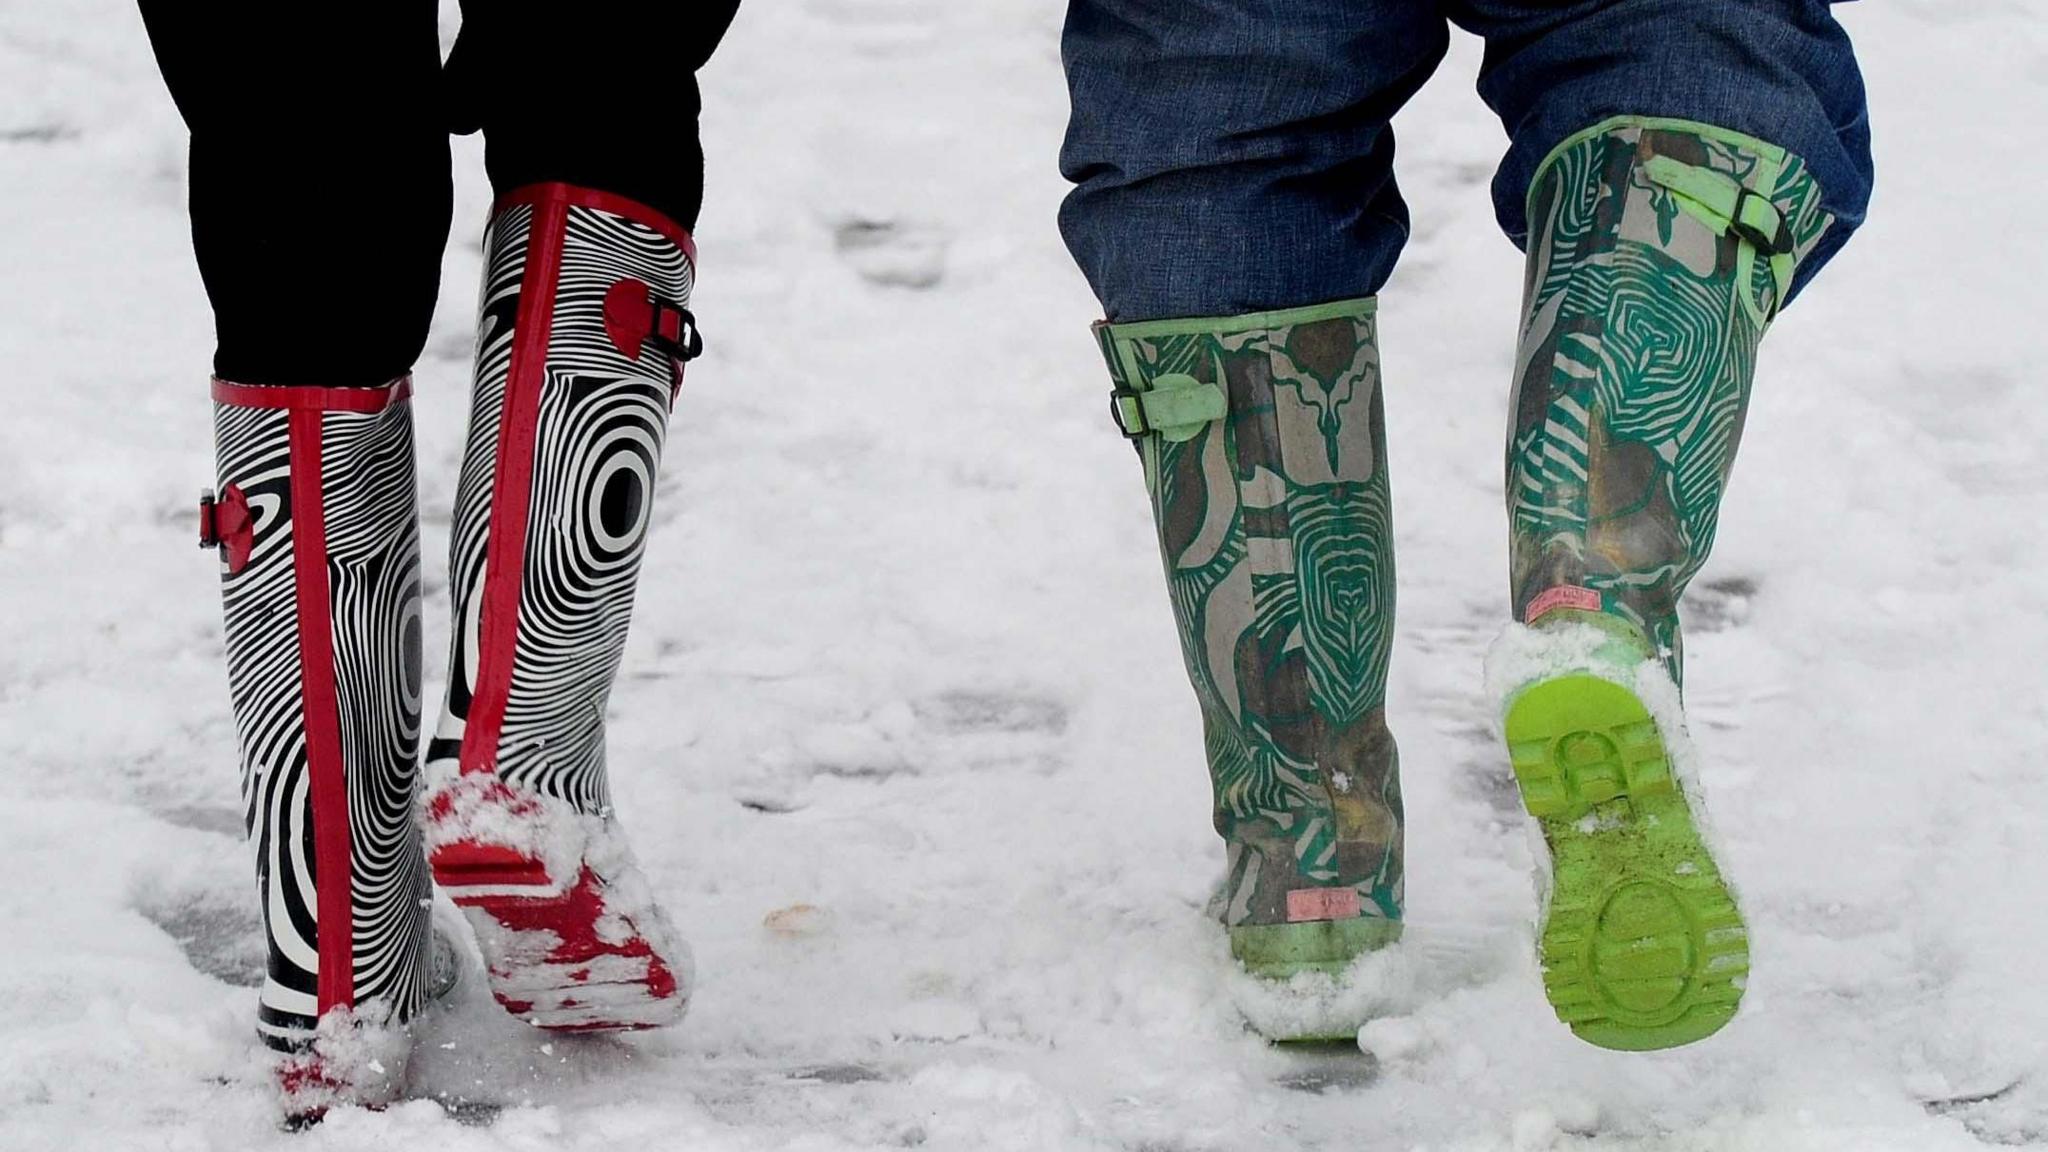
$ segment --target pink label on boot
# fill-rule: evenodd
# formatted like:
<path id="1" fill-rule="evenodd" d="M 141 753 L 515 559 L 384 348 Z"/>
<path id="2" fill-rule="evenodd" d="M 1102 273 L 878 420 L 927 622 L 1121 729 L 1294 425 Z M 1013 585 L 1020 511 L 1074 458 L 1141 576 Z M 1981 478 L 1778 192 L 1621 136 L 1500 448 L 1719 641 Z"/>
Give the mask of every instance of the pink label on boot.
<path id="1" fill-rule="evenodd" d="M 1532 623 L 1552 611 L 1563 608 L 1595 612 L 1600 611 L 1603 606 L 1602 595 L 1597 591 L 1586 587 L 1564 585 L 1552 587 L 1536 596 L 1530 603 L 1526 611 L 1525 622 Z"/>
<path id="2" fill-rule="evenodd" d="M 1291 890 L 1287 894 L 1287 918 L 1290 923 L 1352 919 L 1362 916 L 1361 896 L 1356 889 L 1347 887 Z"/>

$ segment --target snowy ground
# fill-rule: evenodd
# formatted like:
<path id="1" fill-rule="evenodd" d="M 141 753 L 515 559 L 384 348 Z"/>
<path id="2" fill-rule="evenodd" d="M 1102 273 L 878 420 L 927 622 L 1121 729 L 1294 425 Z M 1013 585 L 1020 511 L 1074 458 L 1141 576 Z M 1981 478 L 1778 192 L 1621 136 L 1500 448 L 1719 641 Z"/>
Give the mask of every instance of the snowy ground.
<path id="1" fill-rule="evenodd" d="M 1504 521 L 1496 486 L 1520 261 L 1491 225 L 1484 186 L 1501 139 L 1469 88 L 1478 53 L 1467 40 L 1399 124 L 1418 235 L 1382 305 L 1404 589 L 1392 708 L 1409 770 L 1412 933 L 1366 1053 L 1282 1054 L 1244 1033 L 1230 1005 L 1222 941 L 1197 910 L 1221 857 L 1135 464 L 1105 419 L 1089 297 L 1055 237 L 1058 0 L 754 0 L 705 77 L 711 177 L 698 308 L 712 343 L 681 405 L 613 738 L 616 790 L 643 859 L 697 948 L 703 978 L 690 1021 L 672 1036 L 554 1043 L 497 1012 L 479 987 L 423 1025 L 413 1103 L 279 1135 L 250 1030 L 257 931 L 241 837 L 212 558 L 192 548 L 191 496 L 210 474 L 207 313 L 183 234 L 181 133 L 130 7 L 118 0 L 0 2 L 0 360 L 11 372 L 0 465 L 0 1149 L 587 1149 L 1620 1149 L 1917 1152 L 2048 1141 L 2048 764 L 2041 655 L 2048 635 L 2048 411 L 2040 392 L 2042 118 L 2048 111 L 2048 14 L 2024 0 L 1902 0 L 1842 8 L 1866 54 L 1882 167 L 1872 224 L 1772 337 L 1719 556 L 1693 609 L 1692 704 L 1714 806 L 1754 923 L 1757 969 L 1745 1015 L 1723 1036 L 1678 1054 L 1621 1057 L 1581 1046 L 1550 1018 L 1533 971 L 1526 841 L 1479 699 L 1480 657 L 1504 610 Z M 483 185 L 469 145 L 439 324 L 418 374 L 429 558 L 442 555 L 463 415 Z"/>

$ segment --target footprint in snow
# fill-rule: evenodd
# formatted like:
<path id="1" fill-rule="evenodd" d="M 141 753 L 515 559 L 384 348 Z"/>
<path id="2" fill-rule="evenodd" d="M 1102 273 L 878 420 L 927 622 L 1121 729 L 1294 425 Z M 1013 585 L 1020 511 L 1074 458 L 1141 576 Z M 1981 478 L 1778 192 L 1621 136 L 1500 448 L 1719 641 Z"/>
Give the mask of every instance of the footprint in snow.
<path id="1" fill-rule="evenodd" d="M 1754 577 L 1735 575 L 1700 581 L 1689 588 L 1679 607 L 1684 631 L 1690 635 L 1700 635 L 1730 630 L 1747 624 L 1760 585 Z"/>
<path id="2" fill-rule="evenodd" d="M 937 286 L 944 279 L 949 235 L 940 227 L 899 220 L 855 218 L 844 219 L 833 226 L 835 252 L 865 281 L 884 287 L 924 290 Z"/>
<path id="3" fill-rule="evenodd" d="M 913 702 L 913 711 L 919 720 L 932 729 L 947 734 L 989 733 L 993 732 L 1059 734 L 1066 730 L 1070 714 L 1067 704 L 1051 697 L 957 688 Z"/>

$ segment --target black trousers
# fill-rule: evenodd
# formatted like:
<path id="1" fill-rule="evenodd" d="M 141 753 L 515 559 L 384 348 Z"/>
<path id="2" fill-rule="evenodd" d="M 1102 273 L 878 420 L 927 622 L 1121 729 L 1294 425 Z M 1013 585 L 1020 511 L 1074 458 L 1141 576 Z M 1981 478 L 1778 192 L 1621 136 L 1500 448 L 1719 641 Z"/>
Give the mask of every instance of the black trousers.
<path id="1" fill-rule="evenodd" d="M 703 160 L 697 125 L 700 100 L 695 78 L 733 19 L 739 0 L 465 0 L 462 30 L 445 66 L 440 58 L 435 0 L 367 0 L 283 5 L 246 0 L 139 0 L 164 79 L 191 132 L 190 207 L 195 251 L 217 323 L 216 376 L 249 384 L 374 386 L 410 371 L 426 343 L 452 209 L 448 133 L 484 132 L 489 179 L 499 193 L 534 182 L 561 181 L 627 196 L 693 228 L 702 200 Z"/>

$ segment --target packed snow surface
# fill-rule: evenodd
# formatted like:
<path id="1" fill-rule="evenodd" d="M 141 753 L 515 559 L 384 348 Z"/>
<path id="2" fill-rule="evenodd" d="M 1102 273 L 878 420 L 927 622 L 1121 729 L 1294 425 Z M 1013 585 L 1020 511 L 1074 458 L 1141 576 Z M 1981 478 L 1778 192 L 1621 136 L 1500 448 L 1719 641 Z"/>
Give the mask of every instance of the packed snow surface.
<path id="1" fill-rule="evenodd" d="M 642 1149 L 1607 1150 L 1914 1152 L 2048 1143 L 2048 691 L 2048 414 L 2040 363 L 2048 13 L 2027 0 L 1899 0 L 1839 8 L 1866 54 L 1881 174 L 1870 226 L 1771 334 L 1719 550 L 1690 607 L 1688 694 L 1703 778 L 1752 927 L 1756 970 L 1740 1020 L 1698 1047 L 1649 1057 L 1592 1050 L 1553 1020 L 1535 977 L 1523 822 L 1482 694 L 1481 661 L 1506 609 L 1500 457 L 1521 264 L 1491 223 L 1486 185 L 1502 134 L 1470 90 L 1479 51 L 1467 38 L 1398 123 L 1416 234 L 1381 304 L 1403 588 L 1390 708 L 1408 775 L 1411 936 L 1376 968 L 1385 1006 L 1356 1051 L 1280 1052 L 1244 1030 L 1221 935 L 1199 912 L 1222 859 L 1136 462 L 1107 419 L 1089 295 L 1057 240 L 1058 0 L 752 0 L 704 77 L 710 178 L 697 309 L 709 342 L 680 403 L 611 741 L 618 811 L 657 893 L 698 952 L 701 978 L 683 1028 L 620 1040 L 549 1037 L 499 1012 L 473 969 L 454 1003 L 421 1023 L 408 1102 L 283 1135 L 251 1029 L 260 949 L 225 688 L 214 560 L 193 548 L 193 497 L 211 474 L 208 316 L 183 223 L 183 139 L 131 5 L 118 0 L 37 0 L 0 5 L 0 362 L 10 371 L 0 468 L 0 1149 Z M 485 183 L 465 141 L 440 315 L 417 375 L 431 619 L 445 632 L 444 553 L 464 417 Z M 307 224 L 306 339 L 337 339 Z M 364 196 L 406 195 L 403 178 L 362 173 Z"/>

